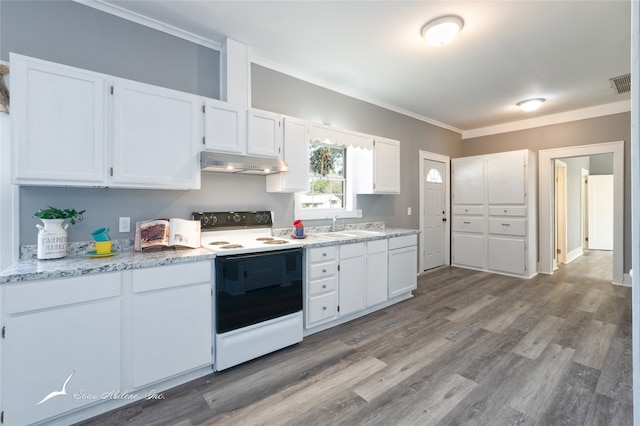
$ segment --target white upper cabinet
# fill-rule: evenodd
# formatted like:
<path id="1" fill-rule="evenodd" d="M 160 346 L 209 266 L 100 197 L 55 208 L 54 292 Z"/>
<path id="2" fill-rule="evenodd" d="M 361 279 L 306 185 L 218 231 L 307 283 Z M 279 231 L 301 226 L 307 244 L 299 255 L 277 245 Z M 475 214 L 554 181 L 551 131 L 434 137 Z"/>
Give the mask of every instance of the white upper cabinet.
<path id="1" fill-rule="evenodd" d="M 112 182 L 118 186 L 124 186 L 158 188 L 177 188 L 188 189 L 200 187 L 199 146 L 198 132 L 199 98 L 195 95 L 127 80 L 117 79 L 113 86 L 113 166 Z"/>
<path id="2" fill-rule="evenodd" d="M 198 96 L 118 78 L 102 74 L 12 54 L 12 138 L 14 157 L 12 175 L 14 183 L 21 184 L 67 186 L 105 186 L 139 188 L 186 189 L 200 187 L 198 123 L 199 117 Z"/>
<path id="3" fill-rule="evenodd" d="M 246 108 L 221 101 L 212 99 L 205 99 L 203 106 L 204 118 L 204 150 L 224 152 L 236 154 L 244 154 L 246 145 Z"/>
<path id="4" fill-rule="evenodd" d="M 526 164 L 526 153 L 521 151 L 503 156 L 496 156 L 487 160 L 487 174 L 488 200 L 489 204 L 512 204 L 521 205 L 525 204 L 526 190 L 525 186 L 526 182 L 525 166 Z"/>
<path id="5" fill-rule="evenodd" d="M 358 193 L 367 194 L 400 194 L 400 141 L 376 137 L 374 140 L 374 148 L 372 154 L 372 158 L 362 163 L 358 162 Z"/>
<path id="6" fill-rule="evenodd" d="M 103 77 L 95 73 L 11 54 L 11 72 L 13 164 L 12 181 L 17 184 L 90 185 L 103 185 L 106 179 L 105 114 L 105 81 Z"/>
<path id="7" fill-rule="evenodd" d="M 292 117 L 284 116 L 283 121 L 283 159 L 289 167 L 289 172 L 272 174 L 266 176 L 266 182 L 267 192 L 300 192 L 308 190 L 308 125 L 307 121 Z"/>
<path id="8" fill-rule="evenodd" d="M 283 135 L 281 125 L 281 115 L 271 112 L 254 109 L 247 110 L 247 153 L 253 155 L 268 157 L 281 157 Z"/>
<path id="9" fill-rule="evenodd" d="M 485 159 L 477 157 L 467 157 L 463 158 L 458 158 L 452 161 L 452 204 L 477 205 L 485 203 Z"/>

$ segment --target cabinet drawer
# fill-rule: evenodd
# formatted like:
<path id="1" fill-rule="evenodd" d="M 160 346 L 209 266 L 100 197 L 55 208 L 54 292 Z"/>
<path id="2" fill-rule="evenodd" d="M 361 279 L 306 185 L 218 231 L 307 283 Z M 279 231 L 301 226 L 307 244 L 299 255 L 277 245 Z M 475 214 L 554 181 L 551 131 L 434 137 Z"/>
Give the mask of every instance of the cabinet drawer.
<path id="1" fill-rule="evenodd" d="M 319 264 L 311 265 L 309 269 L 309 280 L 313 280 L 325 278 L 335 276 L 337 268 L 335 262 L 328 262 Z"/>
<path id="2" fill-rule="evenodd" d="M 483 206 L 475 206 L 457 205 L 452 206 L 452 215 L 484 215 L 484 211 L 485 207 Z"/>
<path id="3" fill-rule="evenodd" d="M 211 275 L 212 267 L 210 261 L 203 261 L 201 262 L 187 263 L 175 265 L 155 267 L 135 270 L 133 272 L 133 292 L 135 293 L 166 288 L 211 281 Z"/>
<path id="4" fill-rule="evenodd" d="M 121 294 L 121 272 L 86 275 L 85 276 L 35 281 L 4 285 L 4 314 L 10 314 L 67 305 L 118 296 Z"/>
<path id="5" fill-rule="evenodd" d="M 391 250 L 398 248 L 406 247 L 414 245 L 417 245 L 417 235 L 413 234 L 403 236 L 390 238 L 388 244 L 388 249 Z"/>
<path id="6" fill-rule="evenodd" d="M 320 296 L 312 297 L 308 299 L 308 309 L 307 314 L 308 326 L 321 321 L 330 319 L 335 317 L 337 313 L 337 297 L 335 292 L 331 292 Z"/>
<path id="7" fill-rule="evenodd" d="M 453 231 L 461 232 L 484 233 L 484 218 L 480 217 L 467 217 L 453 216 Z"/>
<path id="8" fill-rule="evenodd" d="M 489 223 L 489 233 L 492 234 L 503 235 L 522 236 L 526 236 L 526 219 L 504 218 L 490 218 Z"/>
<path id="9" fill-rule="evenodd" d="M 309 284 L 309 296 L 314 296 L 320 294 L 325 293 L 329 291 L 335 292 L 337 285 L 337 279 L 334 275 L 333 277 L 311 281 Z"/>
<path id="10" fill-rule="evenodd" d="M 365 249 L 365 242 L 356 243 L 341 245 L 340 248 L 340 258 L 342 259 L 361 256 L 364 256 L 366 252 Z"/>
<path id="11" fill-rule="evenodd" d="M 369 254 L 385 252 L 388 250 L 388 239 L 380 239 L 382 240 L 378 240 L 368 241 L 366 244 L 366 253 Z"/>
<path id="12" fill-rule="evenodd" d="M 489 207 L 489 216 L 526 216 L 526 207 L 522 206 L 516 207 Z"/>
<path id="13" fill-rule="evenodd" d="M 336 259 L 336 253 L 337 245 L 328 246 L 308 249 L 308 260 L 310 263 L 323 262 Z"/>

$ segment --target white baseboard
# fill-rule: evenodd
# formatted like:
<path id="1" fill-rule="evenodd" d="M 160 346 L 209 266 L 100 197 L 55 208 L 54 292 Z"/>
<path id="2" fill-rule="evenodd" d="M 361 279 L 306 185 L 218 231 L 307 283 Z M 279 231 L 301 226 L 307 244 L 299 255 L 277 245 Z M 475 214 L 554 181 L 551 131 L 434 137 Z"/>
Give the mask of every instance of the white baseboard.
<path id="1" fill-rule="evenodd" d="M 624 273 L 623 275 L 623 279 L 621 284 L 615 283 L 614 284 L 623 286 L 628 287 L 632 287 L 632 278 L 629 273 Z"/>
<path id="2" fill-rule="evenodd" d="M 584 254 L 582 253 L 584 252 L 582 247 L 579 247 L 575 249 L 568 252 L 566 258 L 566 262 L 567 264 L 571 262 Z"/>

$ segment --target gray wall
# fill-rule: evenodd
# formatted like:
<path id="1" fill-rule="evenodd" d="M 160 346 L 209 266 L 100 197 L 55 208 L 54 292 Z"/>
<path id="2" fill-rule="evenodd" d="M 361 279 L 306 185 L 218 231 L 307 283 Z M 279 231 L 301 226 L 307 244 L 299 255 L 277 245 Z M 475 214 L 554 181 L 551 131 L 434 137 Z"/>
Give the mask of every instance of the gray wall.
<path id="1" fill-rule="evenodd" d="M 590 175 L 608 175 L 613 174 L 613 154 L 603 154 L 595 156 L 591 156 L 590 161 Z"/>
<path id="2" fill-rule="evenodd" d="M 0 58 L 7 61 L 10 51 L 100 72 L 215 98 L 219 98 L 219 53 L 214 51 L 69 1 L 20 2 L 2 1 L 0 5 Z M 263 109 L 399 140 L 401 144 L 401 175 L 402 195 L 358 195 L 358 205 L 363 211 L 362 221 L 381 220 L 392 226 L 419 228 L 419 215 L 407 216 L 407 206 L 417 212 L 419 207 L 418 150 L 425 150 L 455 157 L 461 155 L 461 136 L 456 133 L 413 119 L 258 66 L 252 66 L 253 106 Z M 20 188 L 20 244 L 33 244 L 36 240 L 36 219 L 31 217 L 37 209 L 49 205 L 64 208 L 86 209 L 85 220 L 69 229 L 69 241 L 90 240 L 90 231 L 103 225 L 117 231 L 118 216 L 129 216 L 133 222 L 158 217 L 188 217 L 192 211 L 266 208 L 275 211 L 275 227 L 290 227 L 293 221 L 293 195 L 265 193 L 265 177 L 203 173 L 201 190 L 183 191 L 26 187 Z M 133 233 L 123 234 L 112 231 L 112 238 L 131 238 Z"/>
<path id="3" fill-rule="evenodd" d="M 567 184 L 567 251 L 570 252 L 578 248 L 582 247 L 582 242 L 581 238 L 582 234 L 581 201 L 581 190 L 582 186 L 581 169 L 589 170 L 590 166 L 590 157 L 577 157 L 575 158 L 566 158 L 561 160 L 567 164 L 567 174 L 566 178 Z"/>
<path id="4" fill-rule="evenodd" d="M 631 114 L 627 112 L 583 120 L 488 136 L 466 139 L 462 143 L 463 156 L 483 154 L 522 149 L 528 149 L 538 152 L 539 150 L 592 144 L 617 141 L 625 141 L 624 190 L 624 272 L 630 271 L 631 263 L 631 203 L 630 192 L 631 188 L 630 175 L 631 168 L 630 163 Z"/>

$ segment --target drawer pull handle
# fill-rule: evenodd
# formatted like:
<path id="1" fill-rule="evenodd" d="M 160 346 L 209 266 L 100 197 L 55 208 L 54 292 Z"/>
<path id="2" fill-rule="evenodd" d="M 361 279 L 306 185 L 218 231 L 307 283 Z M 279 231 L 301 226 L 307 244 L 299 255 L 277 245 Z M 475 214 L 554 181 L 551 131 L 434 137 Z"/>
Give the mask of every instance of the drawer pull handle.
<path id="1" fill-rule="evenodd" d="M 504 213 L 507 213 L 507 210 L 505 208 Z"/>
<path id="2" fill-rule="evenodd" d="M 510 226 L 510 224 L 508 223 L 502 223 L 502 226 Z"/>
<path id="3" fill-rule="evenodd" d="M 323 284 L 322 287 L 324 289 L 328 288 L 327 287 L 326 284 Z"/>
<path id="4" fill-rule="evenodd" d="M 326 251 L 325 253 L 324 251 L 322 254 L 323 257 L 326 257 L 327 255 Z"/>
<path id="5" fill-rule="evenodd" d="M 325 306 L 322 307 L 323 310 L 327 310 L 327 307 Z"/>
<path id="6" fill-rule="evenodd" d="M 322 272 L 325 273 L 328 271 L 325 269 L 323 269 Z"/>
<path id="7" fill-rule="evenodd" d="M 466 221 L 462 223 L 469 225 L 472 224 L 470 223 L 472 222 L 470 222 Z"/>

